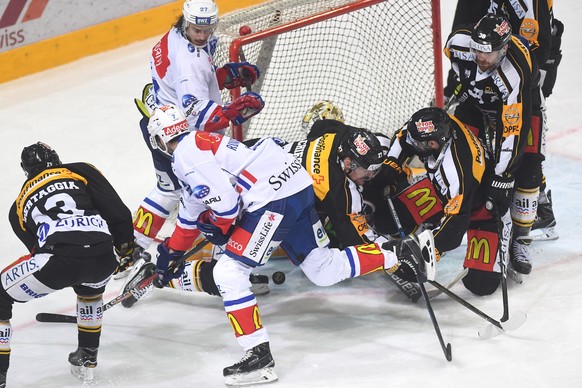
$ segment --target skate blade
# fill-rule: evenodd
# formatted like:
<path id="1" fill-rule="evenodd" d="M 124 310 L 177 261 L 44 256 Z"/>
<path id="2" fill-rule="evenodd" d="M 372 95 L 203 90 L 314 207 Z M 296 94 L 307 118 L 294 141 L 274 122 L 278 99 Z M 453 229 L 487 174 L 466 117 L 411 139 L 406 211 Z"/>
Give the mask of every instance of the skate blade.
<path id="1" fill-rule="evenodd" d="M 516 271 L 515 270 L 510 264 L 507 269 L 507 273 L 508 277 L 518 284 L 522 284 L 524 280 L 524 276 L 528 276 Z"/>
<path id="2" fill-rule="evenodd" d="M 550 241 L 557 240 L 559 237 L 554 227 L 550 227 L 548 228 L 543 228 L 539 229 L 531 230 L 528 236 L 527 237 L 533 241 Z"/>
<path id="3" fill-rule="evenodd" d="M 225 377 L 225 384 L 228 386 L 244 386 L 261 384 L 274 382 L 278 380 L 278 377 L 274 371 L 274 367 L 267 367 L 248 373 L 243 373 L 231 375 Z"/>
<path id="4" fill-rule="evenodd" d="M 88 367 L 71 365 L 71 372 L 74 377 L 81 381 L 83 381 L 84 385 L 90 385 L 94 380 L 94 372 L 95 368 L 90 368 Z"/>

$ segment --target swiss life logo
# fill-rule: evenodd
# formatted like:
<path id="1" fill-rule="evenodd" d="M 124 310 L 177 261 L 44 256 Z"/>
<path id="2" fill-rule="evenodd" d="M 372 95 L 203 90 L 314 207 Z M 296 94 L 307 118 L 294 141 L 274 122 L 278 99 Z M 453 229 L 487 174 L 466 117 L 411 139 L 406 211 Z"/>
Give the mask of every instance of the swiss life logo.
<path id="1" fill-rule="evenodd" d="M 49 0 L 9 0 L 8 4 L 0 18 L 0 49 L 6 49 L 24 43 L 25 39 L 24 28 L 17 28 L 17 23 L 23 23 L 40 18 L 43 14 Z"/>

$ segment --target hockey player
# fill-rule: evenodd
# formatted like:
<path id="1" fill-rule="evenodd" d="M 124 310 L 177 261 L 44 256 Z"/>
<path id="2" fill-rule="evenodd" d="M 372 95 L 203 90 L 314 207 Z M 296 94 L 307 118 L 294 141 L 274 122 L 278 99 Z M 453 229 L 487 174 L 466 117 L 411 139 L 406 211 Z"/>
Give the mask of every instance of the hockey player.
<path id="1" fill-rule="evenodd" d="M 217 43 L 217 37 L 213 34 L 218 24 L 218 8 L 213 0 L 186 0 L 183 5 L 182 14 L 173 26 L 153 48 L 150 60 L 153 84 L 145 87 L 141 100 L 135 101 L 143 116 L 140 122 L 143 137 L 152 155 L 157 178 L 157 185 L 143 200 L 134 217 L 135 236 L 139 245 L 145 250 L 149 247 L 171 213 L 177 208 L 179 197 L 179 183 L 171 169 L 169 157 L 150 145 L 147 126 L 151 112 L 155 107 L 170 104 L 180 107 L 185 113 L 191 130 L 214 132 L 224 130 L 230 123 L 241 124 L 261 110 L 264 104 L 261 97 L 254 93 L 244 93 L 228 105 L 221 105 L 220 90 L 224 88 L 230 89 L 241 86 L 253 84 L 260 75 L 259 68 L 246 62 L 236 63 L 228 63 L 220 68 L 216 68 L 213 58 Z M 118 271 L 122 272 L 133 263 L 131 259 L 126 263 L 121 263 Z"/>
<path id="2" fill-rule="evenodd" d="M 541 163 L 544 159 L 542 144 L 541 96 L 537 79 L 539 73 L 528 49 L 518 37 L 512 35 L 511 27 L 505 17 L 487 14 L 473 28 L 459 27 L 448 38 L 445 51 L 460 82 L 456 92 L 458 103 L 454 115 L 478 135 L 492 163 L 491 173 L 487 178 L 489 188 L 487 195 L 501 219 L 510 207 L 513 224 L 513 240 L 511 246 L 511 263 L 515 271 L 526 275 L 532 271 L 528 235 L 534 220 L 537 208 L 537 200 L 542 177 Z"/>
<path id="3" fill-rule="evenodd" d="M 271 139 L 263 139 L 250 148 L 235 140 L 216 133 L 196 132 L 188 133 L 183 115 L 176 107 L 166 106 L 155 110 L 148 126 L 152 143 L 162 151 L 172 155 L 173 170 L 183 186 L 178 222 L 172 236 L 158 245 L 157 270 L 163 274 L 171 262 L 179 258 L 201 232 L 214 244 L 225 246 L 225 251 L 214 267 L 214 278 L 224 302 L 224 307 L 239 343 L 247 353 L 240 361 L 224 369 L 227 385 L 243 385 L 264 383 L 277 380 L 267 331 L 262 324 L 256 299 L 250 291 L 249 274 L 254 267 L 265 265 L 274 250 L 281 245 L 294 263 L 302 269 L 309 279 L 319 286 L 328 286 L 347 278 L 355 277 L 380 269 L 396 272 L 405 279 L 416 281 L 426 281 L 425 261 L 433 263 L 432 236 L 429 231 L 419 236 L 381 243 L 364 244 L 339 250 L 327 247 L 329 240 L 314 208 L 314 195 L 311 178 L 294 156 L 287 153 Z M 431 256 L 423 259 L 420 247 Z"/>
<path id="4" fill-rule="evenodd" d="M 114 254 L 114 247 L 121 257 L 130 256 L 135 245 L 132 228 L 131 214 L 111 185 L 99 171 L 88 163 L 74 163 L 62 164 L 56 152 L 44 143 L 39 142 L 23 148 L 21 159 L 21 164 L 27 179 L 9 212 L 9 220 L 16 235 L 30 252 L 2 270 L 0 281 L 0 386 L 5 386 L 11 350 L 10 343 L 12 332 L 10 322 L 14 302 L 24 303 L 70 286 L 77 295 L 78 348 L 68 357 L 72 373 L 77 377 L 86 381 L 91 380 L 96 366 L 103 312 L 103 294 L 105 287 L 118 264 Z"/>
<path id="5" fill-rule="evenodd" d="M 374 226 L 380 233 L 395 234 L 399 232 L 383 196 L 390 193 L 402 227 L 407 234 L 421 225 L 433 231 L 437 258 L 442 253 L 457 248 L 466 233 L 468 242 L 464 266 L 468 271 L 463 280 L 465 287 L 476 295 L 490 295 L 498 288 L 501 278 L 500 266 L 496 257 L 499 237 L 496 222 L 485 207 L 486 187 L 482 184 L 486 169 L 485 151 L 475 135 L 455 117 L 436 107 L 421 109 L 413 114 L 410 119 L 396 134 L 389 150 L 387 163 L 379 175 L 370 184 L 364 192 L 364 197 L 373 202 L 375 209 Z M 404 162 L 413 156 L 418 156 L 427 171 L 426 177 L 408 184 L 407 180 L 402 181 Z"/>
<path id="6" fill-rule="evenodd" d="M 554 18 L 552 2 L 545 0 L 527 0 L 518 2 L 505 0 L 490 0 L 489 12 L 507 15 L 513 30 L 528 41 L 530 50 L 535 57 L 540 69 L 540 79 L 541 91 L 545 99 L 552 93 L 557 75 L 557 69 L 562 57 L 561 50 L 561 38 L 564 27 L 560 21 Z M 553 211 L 550 191 L 546 192 L 546 177 L 543 176 L 538 202 L 536 218 L 531 230 L 539 229 L 539 239 L 557 239 L 558 236 L 554 229 L 556 222 Z M 545 123 L 545 107 L 542 111 Z"/>
<path id="7" fill-rule="evenodd" d="M 377 236 L 368 226 L 364 210 L 364 204 L 361 192 L 363 185 L 374 177 L 379 172 L 385 158 L 384 151 L 376 135 L 365 129 L 349 126 L 338 120 L 323 119 L 314 122 L 305 140 L 291 143 L 283 148 L 296 156 L 312 178 L 316 197 L 316 210 L 329 233 L 334 247 L 342 247 L 374 241 Z M 318 110 L 317 104 L 313 109 Z"/>

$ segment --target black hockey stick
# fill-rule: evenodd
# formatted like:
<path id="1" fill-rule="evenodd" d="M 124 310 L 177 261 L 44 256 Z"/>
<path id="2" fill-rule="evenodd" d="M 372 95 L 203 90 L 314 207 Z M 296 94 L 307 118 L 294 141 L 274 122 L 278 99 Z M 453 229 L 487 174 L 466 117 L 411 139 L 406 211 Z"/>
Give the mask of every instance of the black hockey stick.
<path id="1" fill-rule="evenodd" d="M 442 334 L 435 315 L 428 295 L 423 283 L 418 281 L 418 285 L 425 300 L 426 306 L 428 311 L 440 344 L 444 354 L 447 361 L 452 361 L 452 352 L 450 343 L 445 344 Z M 416 279 L 418 280 L 418 274 Z"/>
<path id="2" fill-rule="evenodd" d="M 496 320 L 485 313 L 448 289 L 439 283 L 435 281 L 428 280 L 428 282 L 455 301 L 462 305 L 494 326 L 503 331 L 512 330 L 516 329 L 524 323 L 526 318 L 526 315 L 522 313 L 513 315 L 511 320 L 503 321 L 501 322 Z M 479 331 L 479 336 L 484 339 L 489 338 L 495 334 L 486 327 Z"/>
<path id="3" fill-rule="evenodd" d="M 387 274 L 390 281 L 415 304 L 418 301 L 421 295 L 421 289 L 417 284 L 404 280 L 393 274 Z M 390 197 L 386 195 L 386 200 L 390 211 L 399 233 L 402 238 L 404 238 L 405 234 L 403 229 L 399 218 L 392 201 Z"/>
<path id="4" fill-rule="evenodd" d="M 498 210 L 491 201 L 486 201 L 486 209 L 492 211 L 495 220 L 497 224 L 498 234 L 498 248 L 499 262 L 501 273 L 502 299 L 503 305 L 503 315 L 500 321 L 503 322 L 509 320 L 509 305 L 508 300 L 507 277 L 507 263 L 506 261 L 508 252 L 507 252 L 510 240 L 511 240 L 511 220 L 507 222 L 503 220 L 509 215 L 507 211 L 505 215 L 501 215 Z"/>
<path id="5" fill-rule="evenodd" d="M 144 291 L 154 284 L 159 278 L 159 273 L 154 273 L 141 281 L 133 288 L 111 300 L 103 305 L 103 311 L 106 311 L 116 305 L 133 296 L 138 299 L 143 295 Z M 39 322 L 70 323 L 77 323 L 77 317 L 72 315 L 68 315 L 52 313 L 38 313 L 35 319 Z M 174 272 L 189 258 L 204 248 L 209 243 L 208 239 L 204 239 L 187 252 L 181 257 L 173 262 L 166 271 L 167 274 Z"/>

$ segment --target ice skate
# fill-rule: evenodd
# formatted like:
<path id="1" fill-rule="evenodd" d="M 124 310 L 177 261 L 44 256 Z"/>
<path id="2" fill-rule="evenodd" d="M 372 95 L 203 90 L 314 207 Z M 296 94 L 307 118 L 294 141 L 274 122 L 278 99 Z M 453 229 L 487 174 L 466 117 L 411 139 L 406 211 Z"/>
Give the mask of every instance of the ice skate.
<path id="1" fill-rule="evenodd" d="M 510 252 L 510 264 L 507 270 L 508 276 L 516 282 L 520 284 L 523 282 L 523 275 L 527 275 L 531 273 L 532 267 L 532 261 L 529 248 L 529 244 L 531 240 L 519 239 L 515 239 L 512 244 Z"/>
<path id="2" fill-rule="evenodd" d="M 238 362 L 228 367 L 224 368 L 223 373 L 226 386 L 242 386 L 262 384 L 276 381 L 278 377 L 274 371 L 275 363 L 271 354 L 268 342 L 264 342 L 246 351 L 244 357 Z"/>
<path id="3" fill-rule="evenodd" d="M 6 386 L 6 382 L 7 372 L 0 372 L 0 388 L 5 388 Z"/>
<path id="4" fill-rule="evenodd" d="M 556 221 L 553 210 L 553 205 L 551 195 L 551 189 L 546 194 L 544 191 L 540 192 L 536 217 L 529 236 L 533 241 L 549 241 L 558 239 L 559 237 L 555 229 Z"/>
<path id="5" fill-rule="evenodd" d="M 78 347 L 76 351 L 69 354 L 68 360 L 71 365 L 71 373 L 78 379 L 86 383 L 92 382 L 94 378 L 94 371 L 97 365 L 97 358 L 98 348 L 90 348 Z"/>
<path id="6" fill-rule="evenodd" d="M 122 290 L 122 294 L 123 294 L 130 290 L 135 288 L 142 280 L 149 277 L 156 272 L 156 265 L 150 261 L 146 261 L 145 259 L 139 259 L 132 268 L 127 280 Z M 134 294 L 121 302 L 122 305 L 127 308 L 131 308 L 138 300 L 154 288 L 153 283 L 143 290 Z"/>

